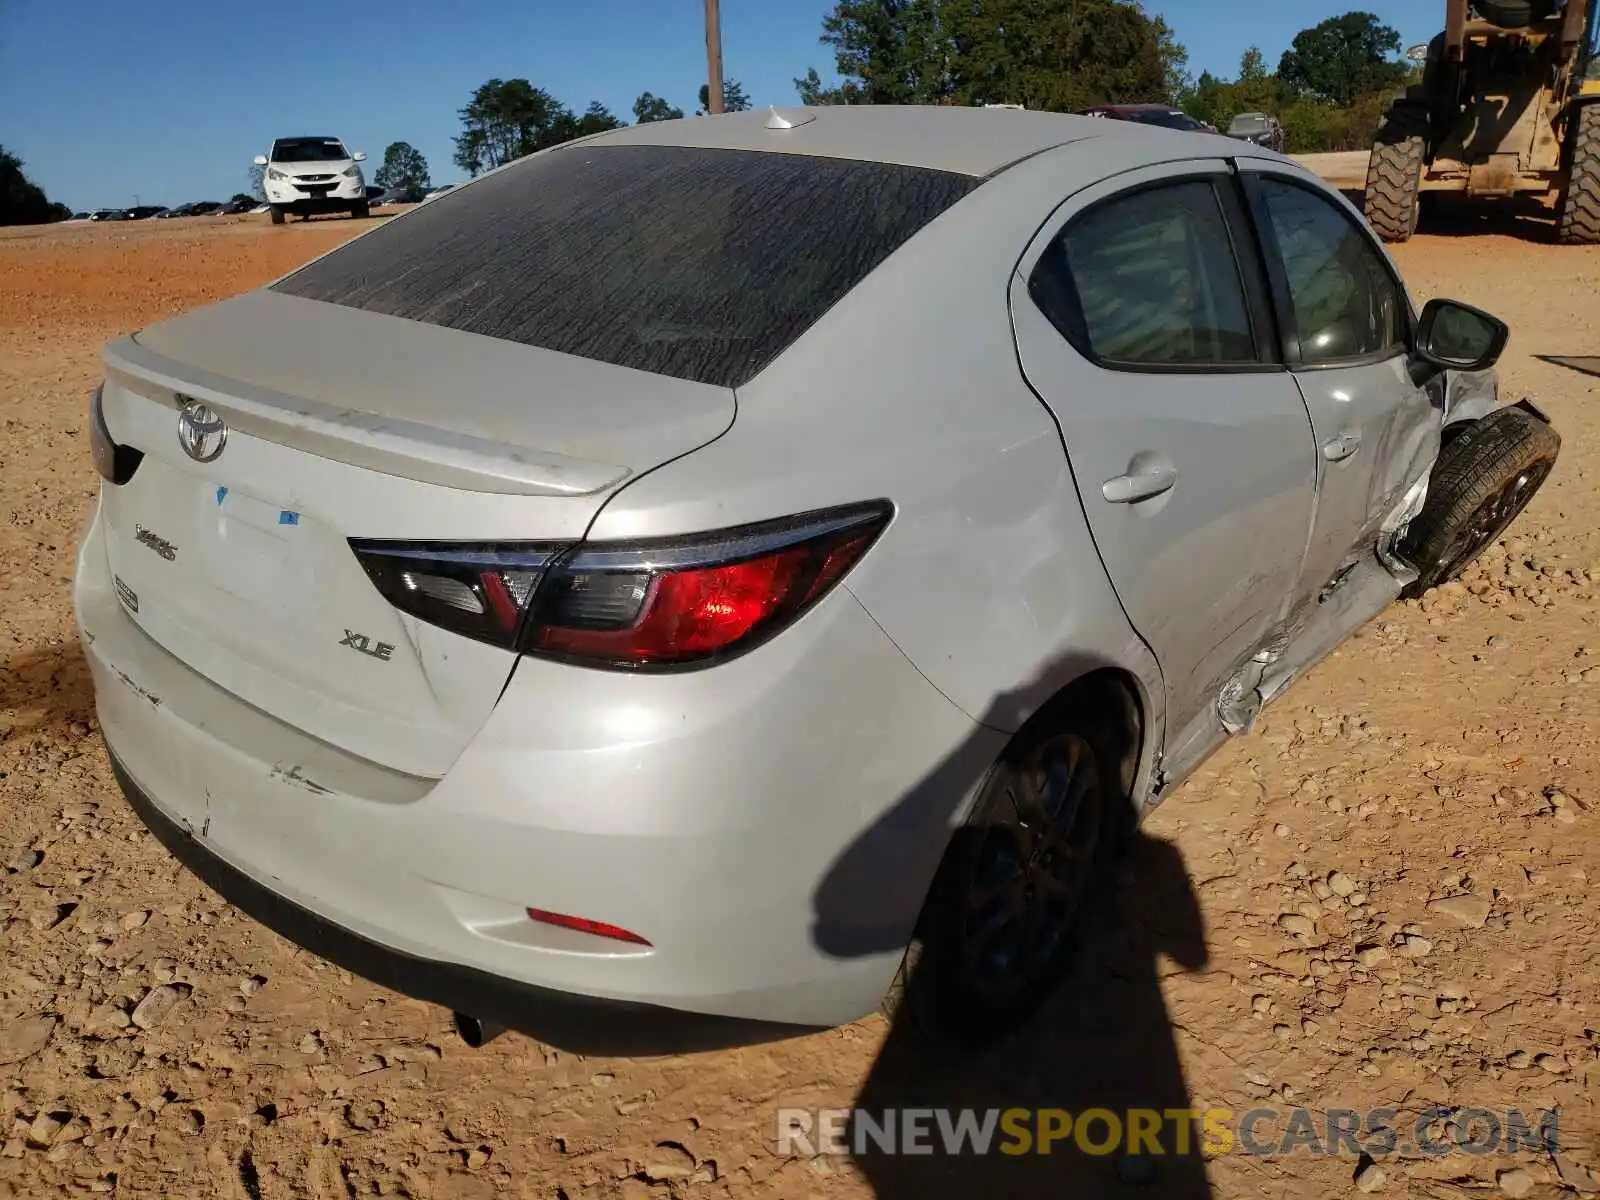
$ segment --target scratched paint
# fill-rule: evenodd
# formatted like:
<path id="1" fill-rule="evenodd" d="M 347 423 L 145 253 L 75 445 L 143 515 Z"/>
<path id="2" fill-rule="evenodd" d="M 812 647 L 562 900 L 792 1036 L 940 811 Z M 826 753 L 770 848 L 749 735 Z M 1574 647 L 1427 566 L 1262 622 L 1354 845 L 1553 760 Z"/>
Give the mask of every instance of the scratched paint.
<path id="1" fill-rule="evenodd" d="M 332 790 L 316 782 L 305 775 L 301 766 L 297 764 L 286 768 L 281 764 L 275 764 L 269 774 L 269 778 L 300 787 L 315 795 L 324 795 L 331 794 Z"/>

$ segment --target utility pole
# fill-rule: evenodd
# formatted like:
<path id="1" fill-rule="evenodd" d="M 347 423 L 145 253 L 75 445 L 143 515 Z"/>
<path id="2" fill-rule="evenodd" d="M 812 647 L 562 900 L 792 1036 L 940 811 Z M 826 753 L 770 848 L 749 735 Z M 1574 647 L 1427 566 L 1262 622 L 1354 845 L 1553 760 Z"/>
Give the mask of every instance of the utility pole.
<path id="1" fill-rule="evenodd" d="M 709 78 L 707 109 L 708 114 L 721 114 L 724 110 L 722 81 L 723 77 L 720 32 L 719 0 L 705 0 L 705 35 Z"/>

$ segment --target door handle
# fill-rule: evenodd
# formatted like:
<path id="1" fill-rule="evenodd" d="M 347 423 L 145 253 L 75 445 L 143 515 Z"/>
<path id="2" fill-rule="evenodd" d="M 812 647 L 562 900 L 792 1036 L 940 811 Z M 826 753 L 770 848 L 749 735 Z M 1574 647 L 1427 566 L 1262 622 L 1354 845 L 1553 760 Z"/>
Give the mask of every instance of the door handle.
<path id="1" fill-rule="evenodd" d="M 1328 461 L 1335 462 L 1341 461 L 1350 457 L 1359 449 L 1361 442 L 1360 434 L 1353 432 L 1347 432 L 1336 437 L 1325 443 L 1322 448 L 1323 455 Z"/>
<path id="2" fill-rule="evenodd" d="M 1176 468 L 1167 464 L 1155 464 L 1138 471 L 1121 475 L 1105 481 L 1102 486 L 1102 494 L 1105 500 L 1111 503 L 1133 503 L 1154 497 L 1170 490 L 1175 484 L 1178 474 Z"/>

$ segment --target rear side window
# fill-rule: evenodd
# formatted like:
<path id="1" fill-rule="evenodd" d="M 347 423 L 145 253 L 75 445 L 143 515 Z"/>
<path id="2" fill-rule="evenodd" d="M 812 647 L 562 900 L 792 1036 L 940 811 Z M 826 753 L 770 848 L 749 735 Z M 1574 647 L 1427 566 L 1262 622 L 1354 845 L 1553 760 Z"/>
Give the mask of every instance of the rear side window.
<path id="1" fill-rule="evenodd" d="M 970 176 L 895 165 L 763 152 L 644 146 L 573 146 L 529 159 L 436 200 L 308 265 L 274 286 L 283 293 L 410 319 L 708 384 L 735 387 L 747 382 L 900 245 L 981 182 Z"/>
<path id="2" fill-rule="evenodd" d="M 1070 223 L 1042 258 L 1029 283 L 1032 296 L 1059 331 L 1086 354 L 1110 366 L 1203 368 L 1256 363 L 1257 355 L 1247 303 L 1225 218 L 1211 182 L 1191 180 L 1133 191 L 1104 201 Z"/>

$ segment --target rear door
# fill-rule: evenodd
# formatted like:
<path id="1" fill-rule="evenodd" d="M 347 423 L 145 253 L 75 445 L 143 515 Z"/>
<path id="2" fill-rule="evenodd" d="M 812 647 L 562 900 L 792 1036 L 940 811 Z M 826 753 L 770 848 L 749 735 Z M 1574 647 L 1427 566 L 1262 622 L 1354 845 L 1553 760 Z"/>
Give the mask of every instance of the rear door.
<path id="1" fill-rule="evenodd" d="M 1023 371 L 1060 426 L 1085 513 L 1106 570 L 1125 610 L 1162 665 L 1168 688 L 1170 747 L 1210 725 L 1210 705 L 1222 683 L 1269 640 L 1296 591 L 1315 499 L 1315 447 L 1297 386 L 1277 358 L 1258 254 L 1250 243 L 1240 197 L 1226 162 L 1205 160 L 1140 170 L 1088 188 L 1058 210 L 1022 261 L 1012 283 L 1012 306 Z"/>
<path id="2" fill-rule="evenodd" d="M 1306 602 L 1372 548 L 1380 527 L 1430 469 L 1438 453 L 1441 416 L 1439 391 L 1412 381 L 1410 352 L 1413 314 L 1404 288 L 1390 262 L 1355 211 L 1314 183 L 1270 163 L 1241 160 L 1241 175 L 1266 252 L 1267 265 L 1282 325 L 1285 354 L 1310 414 L 1318 448 L 1319 500 L 1304 576 Z"/>

